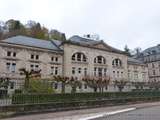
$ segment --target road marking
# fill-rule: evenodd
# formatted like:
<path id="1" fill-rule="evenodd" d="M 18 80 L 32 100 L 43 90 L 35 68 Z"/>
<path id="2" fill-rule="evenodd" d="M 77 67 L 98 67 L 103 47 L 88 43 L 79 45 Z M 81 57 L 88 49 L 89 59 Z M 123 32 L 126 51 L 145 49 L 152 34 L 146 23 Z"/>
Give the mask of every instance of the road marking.
<path id="1" fill-rule="evenodd" d="M 102 117 L 116 114 L 130 111 L 137 109 L 135 108 L 128 108 L 126 109 L 118 110 L 110 112 L 103 113 L 92 116 L 87 117 L 78 119 L 79 120 L 89 120 Z"/>

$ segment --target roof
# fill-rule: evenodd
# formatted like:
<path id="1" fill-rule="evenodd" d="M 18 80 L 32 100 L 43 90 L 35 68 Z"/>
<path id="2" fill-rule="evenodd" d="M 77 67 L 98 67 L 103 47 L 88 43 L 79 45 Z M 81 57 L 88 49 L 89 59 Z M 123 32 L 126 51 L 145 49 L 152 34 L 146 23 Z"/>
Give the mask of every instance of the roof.
<path id="1" fill-rule="evenodd" d="M 69 40 L 73 42 L 78 43 L 85 45 L 90 45 L 93 44 L 91 45 L 95 44 L 100 43 L 100 41 L 96 41 L 88 38 L 81 37 L 77 35 L 73 36 L 69 39 Z"/>
<path id="2" fill-rule="evenodd" d="M 68 42 L 71 43 L 79 45 L 84 46 L 95 48 L 96 48 L 95 45 L 99 44 L 103 44 L 104 45 L 106 49 L 104 49 L 102 50 L 107 50 L 108 51 L 117 53 L 126 54 L 125 52 L 112 47 L 107 44 L 102 40 L 94 40 L 89 38 L 81 37 L 77 35 L 74 35 L 76 36 L 71 36 L 73 37 L 69 38 Z M 98 49 L 100 49 L 99 47 Z"/>
<path id="3" fill-rule="evenodd" d="M 160 54 L 160 44 L 156 45 L 158 46 L 154 46 L 146 49 L 142 52 L 143 56 L 152 55 L 156 54 Z"/>
<path id="4" fill-rule="evenodd" d="M 62 43 L 62 41 L 58 40 L 51 40 L 55 45 L 59 47 Z"/>
<path id="5" fill-rule="evenodd" d="M 145 64 L 141 61 L 130 57 L 128 57 L 128 64 L 134 64 L 139 65 L 143 65 Z"/>
<path id="6" fill-rule="evenodd" d="M 20 36 L 17 36 L 5 39 L 6 40 L 2 40 L 2 42 L 8 43 L 10 44 L 25 45 L 23 46 L 36 47 L 45 49 L 54 50 L 61 50 L 57 45 L 53 44 L 54 40 L 50 41 L 52 40 L 43 40 L 30 37 L 22 36 L 18 35 Z"/>

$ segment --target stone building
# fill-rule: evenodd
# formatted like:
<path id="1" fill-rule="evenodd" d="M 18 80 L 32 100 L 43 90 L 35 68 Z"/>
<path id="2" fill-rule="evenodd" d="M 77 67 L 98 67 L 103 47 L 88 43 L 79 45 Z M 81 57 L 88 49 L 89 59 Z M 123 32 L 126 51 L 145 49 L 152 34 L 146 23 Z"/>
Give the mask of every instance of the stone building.
<path id="1" fill-rule="evenodd" d="M 133 82 L 148 82 L 149 78 L 148 77 L 148 69 L 147 65 L 143 63 L 143 62 L 132 58 L 128 58 L 128 81 Z"/>
<path id="2" fill-rule="evenodd" d="M 149 80 L 152 81 L 160 81 L 160 45 L 156 45 L 158 46 L 151 47 L 141 52 L 139 55 L 135 56 L 135 58 L 140 60 L 144 62 L 148 67 L 149 73 L 148 71 L 149 75 Z"/>
<path id="3" fill-rule="evenodd" d="M 0 77 L 9 77 L 14 81 L 17 79 L 21 79 L 22 75 L 21 77 L 19 70 L 21 68 L 25 68 L 28 70 L 37 70 L 41 69 L 42 78 L 48 78 L 54 75 L 58 75 L 70 77 L 77 77 L 78 80 L 80 80 L 87 76 L 94 77 L 108 77 L 111 81 L 111 85 L 113 81 L 118 80 L 122 80 L 129 81 L 127 80 L 136 81 L 147 81 L 148 79 L 147 67 L 142 63 L 136 60 L 129 58 L 125 52 L 112 47 L 107 44 L 101 40 L 94 40 L 88 37 L 89 38 L 77 36 L 72 36 L 69 40 L 65 41 L 50 40 L 50 41 L 45 40 L 41 40 L 29 37 L 23 36 L 16 36 L 1 41 L 0 44 Z M 83 87 L 78 90 L 83 92 Z M 134 75 L 129 76 L 133 73 Z M 137 73 L 134 71 L 137 70 Z"/>

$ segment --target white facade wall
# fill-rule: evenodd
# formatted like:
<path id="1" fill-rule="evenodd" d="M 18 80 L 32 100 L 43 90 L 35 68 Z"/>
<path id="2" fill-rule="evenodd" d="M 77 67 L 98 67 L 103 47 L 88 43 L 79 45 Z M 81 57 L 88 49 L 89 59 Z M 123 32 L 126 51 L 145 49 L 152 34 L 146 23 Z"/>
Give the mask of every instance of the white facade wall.
<path id="1" fill-rule="evenodd" d="M 91 48 L 83 47 L 76 45 L 65 44 L 63 48 L 64 48 L 64 75 L 66 76 L 75 76 L 81 79 L 84 77 L 83 71 L 81 72 L 83 73 L 79 74 L 77 69 L 79 68 L 83 68 L 81 69 L 84 70 L 84 68 L 87 68 L 88 74 L 90 76 L 94 76 L 94 67 L 98 67 L 107 68 L 107 75 L 111 77 L 113 81 L 115 79 L 120 79 L 122 78 L 127 79 L 127 56 L 122 54 L 113 53 L 102 50 L 95 49 Z M 87 62 L 75 62 L 71 59 L 73 54 L 77 52 L 80 52 L 85 54 L 87 57 Z M 97 56 L 103 56 L 106 60 L 106 65 L 94 64 L 94 58 Z M 122 62 L 122 67 L 113 67 L 112 65 L 112 61 L 117 58 L 120 59 Z M 75 67 L 76 69 L 76 74 L 74 75 L 72 73 L 72 67 Z M 119 77 L 117 77 L 117 71 L 119 71 Z M 115 74 L 113 74 L 113 71 L 115 71 Z M 122 72 L 122 76 L 121 74 Z"/>

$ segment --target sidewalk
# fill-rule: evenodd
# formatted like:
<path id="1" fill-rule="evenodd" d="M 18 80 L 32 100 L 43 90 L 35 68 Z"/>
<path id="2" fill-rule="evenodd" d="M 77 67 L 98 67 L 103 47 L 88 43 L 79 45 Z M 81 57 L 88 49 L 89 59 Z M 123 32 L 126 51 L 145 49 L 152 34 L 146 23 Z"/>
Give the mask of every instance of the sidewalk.
<path id="1" fill-rule="evenodd" d="M 39 114 L 26 115 L 12 118 L 4 119 L 2 120 L 77 120 L 84 117 L 88 117 L 94 115 L 105 112 L 108 112 L 122 109 L 131 108 L 138 108 L 136 109 L 147 107 L 156 106 L 160 105 L 160 102 L 154 102 L 152 103 L 143 103 L 139 104 L 125 105 L 119 106 L 105 107 L 89 109 L 75 110 L 70 111 L 58 112 Z"/>

